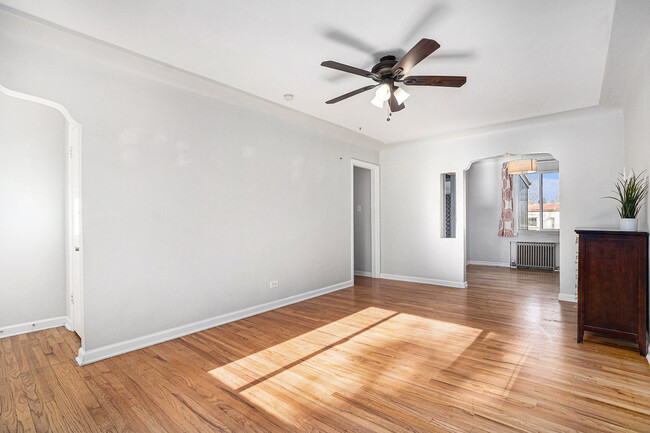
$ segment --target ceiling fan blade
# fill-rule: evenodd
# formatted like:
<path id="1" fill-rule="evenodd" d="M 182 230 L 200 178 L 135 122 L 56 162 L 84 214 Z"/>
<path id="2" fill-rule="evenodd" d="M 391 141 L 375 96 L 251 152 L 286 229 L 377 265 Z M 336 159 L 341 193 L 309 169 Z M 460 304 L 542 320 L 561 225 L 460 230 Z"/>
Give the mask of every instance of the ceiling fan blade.
<path id="1" fill-rule="evenodd" d="M 392 67 L 392 72 L 394 76 L 405 75 L 413 67 L 440 47 L 440 45 L 434 40 L 423 38 L 396 64 Z"/>
<path id="2" fill-rule="evenodd" d="M 373 85 L 370 85 L 353 91 L 345 94 L 333 99 L 326 101 L 326 104 L 333 104 L 341 101 L 348 98 L 364 92 L 372 89 L 380 85 L 381 84 L 377 84 Z"/>
<path id="3" fill-rule="evenodd" d="M 325 32 L 325 36 L 330 39 L 358 50 L 365 53 L 370 54 L 375 51 L 374 47 L 352 35 L 348 34 L 343 31 L 336 29 L 330 29 Z"/>
<path id="4" fill-rule="evenodd" d="M 321 63 L 321 67 L 322 66 L 353 74 L 359 75 L 364 77 L 373 78 L 378 78 L 375 73 L 358 68 L 333 61 L 325 61 Z"/>
<path id="5" fill-rule="evenodd" d="M 401 82 L 406 85 L 415 86 L 431 86 L 454 87 L 459 87 L 463 86 L 466 82 L 466 77 L 462 76 L 409 76 L 404 78 Z"/>
<path id="6" fill-rule="evenodd" d="M 453 52 L 437 53 L 436 56 L 431 57 L 430 60 L 456 59 L 461 59 L 461 60 L 465 59 L 470 60 L 474 59 L 477 55 L 472 51 L 456 51 L 458 52 Z"/>
<path id="7" fill-rule="evenodd" d="M 410 26 L 411 29 L 407 35 L 403 38 L 403 44 L 409 43 L 416 35 L 421 34 L 425 31 L 425 28 L 432 28 L 432 25 L 446 13 L 448 8 L 445 6 L 433 3 L 426 11 L 419 10 L 417 13 L 420 18 L 414 25 Z"/>
<path id="8" fill-rule="evenodd" d="M 399 104 L 394 94 L 396 89 L 395 85 L 393 80 L 390 80 L 389 83 L 391 90 L 390 94 L 389 105 L 391 112 L 396 112 L 400 111 L 405 108 L 405 104 Z"/>
<path id="9" fill-rule="evenodd" d="M 391 112 L 396 112 L 400 111 L 405 108 L 405 107 L 404 103 L 400 104 L 398 104 L 396 99 L 395 96 L 391 95 L 389 102 Z"/>

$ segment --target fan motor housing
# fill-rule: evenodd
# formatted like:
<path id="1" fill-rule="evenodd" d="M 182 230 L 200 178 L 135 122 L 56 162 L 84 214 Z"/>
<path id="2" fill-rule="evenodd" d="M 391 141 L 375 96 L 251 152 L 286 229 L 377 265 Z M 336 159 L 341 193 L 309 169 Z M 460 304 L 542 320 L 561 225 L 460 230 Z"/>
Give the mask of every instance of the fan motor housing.
<path id="1" fill-rule="evenodd" d="M 392 69 L 395 64 L 397 64 L 397 60 L 395 56 L 389 55 L 380 58 L 379 62 L 371 69 L 371 72 L 378 75 L 380 79 L 375 79 L 375 81 L 379 82 L 388 77 L 392 76 Z"/>

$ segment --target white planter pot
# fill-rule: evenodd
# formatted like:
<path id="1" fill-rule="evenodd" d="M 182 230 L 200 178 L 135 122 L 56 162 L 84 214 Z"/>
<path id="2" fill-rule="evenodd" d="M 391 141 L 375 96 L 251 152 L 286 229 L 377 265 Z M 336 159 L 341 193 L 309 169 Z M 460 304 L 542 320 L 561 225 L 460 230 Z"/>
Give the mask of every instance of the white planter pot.
<path id="1" fill-rule="evenodd" d="M 631 232 L 637 231 L 637 219 L 635 218 L 621 218 L 620 221 L 620 230 L 625 231 L 633 231 Z"/>

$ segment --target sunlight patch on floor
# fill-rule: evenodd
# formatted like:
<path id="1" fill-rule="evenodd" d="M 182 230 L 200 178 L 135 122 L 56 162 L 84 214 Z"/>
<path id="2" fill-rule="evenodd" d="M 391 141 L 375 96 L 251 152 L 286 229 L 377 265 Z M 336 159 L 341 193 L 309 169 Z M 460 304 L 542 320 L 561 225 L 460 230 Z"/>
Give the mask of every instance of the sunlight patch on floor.
<path id="1" fill-rule="evenodd" d="M 313 355 L 347 339 L 367 329 L 388 318 L 397 314 L 393 311 L 372 307 L 370 307 L 276 345 L 210 371 L 211 375 L 233 389 L 239 389 L 273 374 L 279 374 L 283 370 Z"/>
<path id="2" fill-rule="evenodd" d="M 430 379 L 454 363 L 458 357 L 471 347 L 483 330 L 462 325 L 374 307 L 370 307 L 309 332 L 210 371 L 212 376 L 232 389 L 240 396 L 290 423 L 298 422 L 301 416 L 299 408 L 315 404 L 345 408 L 346 400 L 361 396 L 373 398 L 399 399 L 403 382 L 415 381 L 426 387 Z"/>
<path id="3" fill-rule="evenodd" d="M 517 380 L 522 372 L 531 373 L 533 368 L 526 365 L 531 349 L 531 344 L 516 344 L 512 342 L 505 343 L 503 337 L 494 332 L 485 332 L 478 337 L 475 346 L 464 352 L 447 368 L 437 373 L 434 380 L 452 385 L 457 389 L 489 395 L 490 394 L 501 397 L 508 397 Z M 524 401 L 520 403 L 535 405 L 534 401 Z"/>

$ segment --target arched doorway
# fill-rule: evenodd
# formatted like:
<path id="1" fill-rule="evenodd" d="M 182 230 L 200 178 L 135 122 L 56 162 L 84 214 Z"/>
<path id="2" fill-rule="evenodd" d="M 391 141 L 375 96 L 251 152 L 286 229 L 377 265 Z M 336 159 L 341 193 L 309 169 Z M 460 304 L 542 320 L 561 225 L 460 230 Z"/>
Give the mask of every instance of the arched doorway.
<path id="1" fill-rule="evenodd" d="M 466 265 L 512 268 L 559 270 L 560 210 L 559 163 L 550 153 L 532 153 L 523 155 L 500 155 L 472 162 L 465 172 L 466 186 Z M 512 167 L 513 173 L 509 173 L 509 206 L 511 217 L 507 233 L 498 233 L 503 206 L 502 198 L 503 188 L 502 169 L 514 162 L 524 162 L 535 161 L 535 169 L 527 173 L 519 173 Z"/>
<path id="2" fill-rule="evenodd" d="M 14 335 L 64 324 L 68 329 L 77 333 L 81 339 L 81 344 L 83 349 L 84 333 L 83 287 L 83 269 L 81 186 L 81 147 L 82 129 L 80 124 L 73 118 L 65 107 L 55 102 L 9 89 L 0 84 L 0 94 L 5 96 L 51 108 L 55 110 L 63 116 L 65 123 L 62 143 L 60 149 L 62 153 L 65 178 L 62 186 L 64 199 L 63 224 L 65 233 L 63 243 L 64 247 L 65 309 L 64 323 L 56 323 L 60 317 L 44 320 L 29 320 L 23 323 L 18 323 L 8 326 L 4 336 Z M 28 233 L 27 221 L 23 226 L 24 231 Z M 7 189 L 12 187 L 10 179 L 7 183 Z M 13 194 L 19 195 L 20 191 Z"/>

